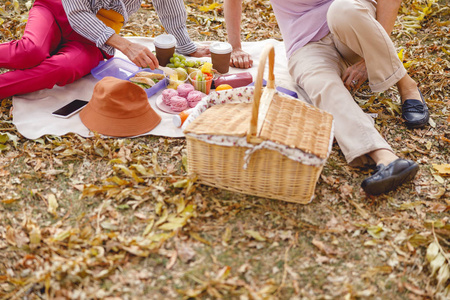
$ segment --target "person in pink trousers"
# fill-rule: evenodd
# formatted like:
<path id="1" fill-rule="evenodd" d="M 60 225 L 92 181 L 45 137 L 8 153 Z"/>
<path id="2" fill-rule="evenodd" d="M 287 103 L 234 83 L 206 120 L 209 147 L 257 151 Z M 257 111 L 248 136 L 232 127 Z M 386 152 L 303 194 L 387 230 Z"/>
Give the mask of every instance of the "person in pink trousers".
<path id="1" fill-rule="evenodd" d="M 64 86 L 90 73 L 91 69 L 97 66 L 100 61 L 111 58 L 114 54 L 115 49 L 120 50 L 133 62 L 140 67 L 149 67 L 153 69 L 158 66 L 158 62 L 154 54 L 147 48 L 136 43 L 132 43 L 119 35 L 120 28 L 127 22 L 129 16 L 134 13 L 140 8 L 142 0 L 36 0 L 30 10 L 27 24 L 22 39 L 0 44 L 0 67 L 12 70 L 0 75 L 0 99 L 19 94 L 28 93 L 55 86 Z M 202 56 L 209 55 L 204 47 L 198 47 L 190 41 L 185 24 L 186 14 L 183 0 L 154 0 L 154 5 L 161 17 L 160 19 L 167 31 L 175 36 L 177 40 L 177 51 L 183 54 L 194 56 Z"/>

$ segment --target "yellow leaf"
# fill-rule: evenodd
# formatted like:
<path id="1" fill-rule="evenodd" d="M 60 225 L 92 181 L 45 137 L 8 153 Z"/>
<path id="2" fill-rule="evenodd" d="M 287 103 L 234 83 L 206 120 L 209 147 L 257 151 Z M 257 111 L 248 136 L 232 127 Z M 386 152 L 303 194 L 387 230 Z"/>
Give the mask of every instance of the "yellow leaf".
<path id="1" fill-rule="evenodd" d="M 33 226 L 29 234 L 30 243 L 33 245 L 35 245 L 40 244 L 41 240 L 41 233 L 39 227 L 35 226 Z"/>
<path id="2" fill-rule="evenodd" d="M 225 280 L 228 276 L 230 274 L 231 268 L 232 267 L 226 266 L 220 270 L 219 271 L 217 275 L 216 276 L 216 280 Z"/>
<path id="3" fill-rule="evenodd" d="M 232 236 L 230 227 L 227 227 L 225 230 L 225 231 L 222 237 L 222 241 L 226 243 L 228 243 L 230 241 L 231 237 Z"/>
<path id="4" fill-rule="evenodd" d="M 17 0 L 14 0 L 13 3 L 14 9 L 16 12 L 16 13 L 20 14 L 20 10 L 19 3 Z"/>
<path id="5" fill-rule="evenodd" d="M 436 174 L 433 174 L 433 176 L 435 179 L 437 181 L 442 184 L 445 182 L 443 178 L 440 176 Z"/>
<path id="6" fill-rule="evenodd" d="M 445 258 L 440 252 L 436 257 L 435 259 L 430 262 L 431 271 L 431 276 L 433 276 L 437 270 L 443 266 L 445 262 Z"/>
<path id="7" fill-rule="evenodd" d="M 276 285 L 269 283 L 262 287 L 262 289 L 260 289 L 258 293 L 262 295 L 266 295 L 275 293 L 277 291 L 278 287 Z"/>
<path id="8" fill-rule="evenodd" d="M 144 167 L 143 165 L 139 164 L 132 164 L 131 167 L 135 168 L 137 172 L 138 172 L 142 175 L 145 176 L 149 176 L 153 175 L 153 172 L 151 172 Z"/>
<path id="9" fill-rule="evenodd" d="M 214 10 L 221 7 L 223 5 L 221 4 L 216 2 L 208 6 L 201 6 L 199 9 L 200 11 L 205 12 L 213 11 Z"/>
<path id="10" fill-rule="evenodd" d="M 196 240 L 207 245 L 212 245 L 212 243 L 201 237 L 198 233 L 194 232 L 191 232 L 189 233 L 190 237 L 191 237 Z"/>
<path id="11" fill-rule="evenodd" d="M 1 200 L 1 203 L 6 204 L 10 204 L 15 202 L 19 200 L 20 199 L 14 198 L 10 199 Z"/>
<path id="12" fill-rule="evenodd" d="M 437 256 L 439 253 L 439 247 L 437 243 L 435 241 L 428 246 L 426 254 L 426 258 L 428 261 L 429 262 L 433 261 Z"/>
<path id="13" fill-rule="evenodd" d="M 438 282 L 437 286 L 440 287 L 444 284 L 446 283 L 450 276 L 450 272 L 449 267 L 447 264 L 444 264 L 439 270 L 437 277 Z"/>
<path id="14" fill-rule="evenodd" d="M 364 246 L 375 246 L 381 243 L 381 241 L 375 240 L 368 240 L 370 241 L 366 241 L 364 244 Z"/>
<path id="15" fill-rule="evenodd" d="M 133 178 L 136 182 L 140 183 L 145 181 L 144 180 L 136 175 L 135 172 L 127 168 L 126 166 L 122 165 L 115 165 L 114 168 L 115 170 L 119 169 L 120 170 L 127 176 Z"/>
<path id="16" fill-rule="evenodd" d="M 143 233 L 144 236 L 148 235 L 151 231 L 153 228 L 154 223 L 155 223 L 153 219 L 152 219 L 146 227 Z"/>
<path id="17" fill-rule="evenodd" d="M 413 209 L 415 207 L 421 205 L 425 203 L 424 201 L 417 201 L 413 202 L 406 202 L 401 204 L 399 208 L 401 210 Z"/>
<path id="18" fill-rule="evenodd" d="M 6 236 L 6 241 L 10 244 L 14 246 L 16 246 L 17 245 L 16 240 L 15 230 L 12 227 L 8 226 L 7 225 Z"/>
<path id="19" fill-rule="evenodd" d="M 184 209 L 180 215 L 181 216 L 186 217 L 184 218 L 189 218 L 193 216 L 194 214 L 195 206 L 192 204 L 188 204 L 190 205 L 187 205 L 185 209 Z"/>
<path id="20" fill-rule="evenodd" d="M 108 164 L 123 164 L 126 162 L 119 158 L 115 158 L 117 159 L 113 159 L 108 162 Z"/>
<path id="21" fill-rule="evenodd" d="M 172 237 L 176 234 L 176 231 L 172 231 L 169 233 L 151 234 L 147 237 L 147 239 L 155 242 L 161 243 Z"/>
<path id="22" fill-rule="evenodd" d="M 436 124 L 434 120 L 430 117 L 428 122 L 432 128 L 436 128 Z"/>
<path id="23" fill-rule="evenodd" d="M 252 230 L 246 230 L 245 233 L 251 237 L 258 241 L 266 241 L 266 238 L 262 236 L 259 232 Z"/>
<path id="24" fill-rule="evenodd" d="M 186 207 L 186 203 L 184 197 L 178 197 L 178 199 L 176 199 L 177 212 L 178 214 L 182 212 L 185 208 Z"/>
<path id="25" fill-rule="evenodd" d="M 443 164 L 441 165 L 433 164 L 433 168 L 437 171 L 438 171 L 439 175 L 448 176 L 450 175 L 450 164 Z"/>
<path id="26" fill-rule="evenodd" d="M 168 215 L 168 211 L 165 207 L 162 212 L 162 216 L 161 217 L 155 224 L 156 227 L 160 225 L 161 224 L 162 224 L 167 221 Z"/>
<path id="27" fill-rule="evenodd" d="M 387 233 L 385 229 L 381 226 L 383 225 L 378 225 L 376 226 L 372 226 L 367 229 L 367 232 L 373 237 L 377 239 L 380 239 L 385 237 Z"/>
<path id="28" fill-rule="evenodd" d="M 47 211 L 54 216 L 58 215 L 57 214 L 58 203 L 55 195 L 53 194 L 48 194 L 47 197 L 48 206 L 48 210 Z"/>
<path id="29" fill-rule="evenodd" d="M 62 241 L 69 237 L 71 235 L 71 231 L 69 230 L 65 231 L 64 231 L 60 233 L 53 238 L 56 241 Z"/>
<path id="30" fill-rule="evenodd" d="M 401 49 L 398 54 L 398 56 L 401 62 L 402 61 L 403 61 L 404 56 L 403 55 L 404 49 Z"/>
<path id="31" fill-rule="evenodd" d="M 189 182 L 188 179 L 182 179 L 184 180 L 180 180 L 174 183 L 173 186 L 176 188 L 183 188 L 187 187 Z"/>
<path id="32" fill-rule="evenodd" d="M 107 178 L 106 180 L 114 183 L 120 186 L 131 185 L 131 182 L 126 180 L 124 180 L 116 176 L 112 176 L 114 177 Z M 102 190 L 104 189 L 102 188 L 101 188 Z"/>
<path id="33" fill-rule="evenodd" d="M 186 224 L 180 223 L 166 223 L 158 227 L 160 228 L 160 229 L 169 231 L 178 229 L 184 226 Z"/>

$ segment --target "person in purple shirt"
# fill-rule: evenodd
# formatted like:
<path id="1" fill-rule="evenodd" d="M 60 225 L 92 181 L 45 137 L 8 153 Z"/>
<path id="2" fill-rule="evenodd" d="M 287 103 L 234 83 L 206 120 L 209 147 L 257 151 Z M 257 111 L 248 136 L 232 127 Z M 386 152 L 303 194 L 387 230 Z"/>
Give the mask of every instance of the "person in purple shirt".
<path id="1" fill-rule="evenodd" d="M 388 192 L 413 179 L 420 168 L 414 161 L 400 158 L 395 154 L 390 146 L 375 128 L 373 119 L 363 112 L 351 95 L 368 79 L 370 88 L 375 92 L 382 92 L 396 84 L 402 100 L 402 115 L 407 126 L 416 128 L 425 126 L 429 118 L 428 109 L 415 81 L 408 75 L 389 36 L 394 26 L 401 0 L 270 0 L 285 43 L 289 71 L 293 79 L 308 95 L 314 105 L 332 114 L 335 121 L 335 137 L 348 163 L 352 166 L 362 166 L 375 163 L 376 167 L 374 174 L 362 181 L 361 187 L 369 194 L 376 195 Z M 231 66 L 247 68 L 252 66 L 252 58 L 242 50 L 240 39 L 240 18 L 242 11 L 241 0 L 225 0 L 224 8 L 228 39 L 233 47 Z"/>

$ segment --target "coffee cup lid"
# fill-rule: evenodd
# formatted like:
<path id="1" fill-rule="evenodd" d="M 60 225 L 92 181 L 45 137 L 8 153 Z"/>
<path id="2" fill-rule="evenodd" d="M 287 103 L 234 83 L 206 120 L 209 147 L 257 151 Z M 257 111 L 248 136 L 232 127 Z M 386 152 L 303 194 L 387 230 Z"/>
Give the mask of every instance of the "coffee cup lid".
<path id="1" fill-rule="evenodd" d="M 232 45 L 226 42 L 215 42 L 211 44 L 210 49 L 211 52 L 217 54 L 226 54 L 231 52 L 232 50 Z"/>
<path id="2" fill-rule="evenodd" d="M 157 36 L 154 41 L 155 46 L 162 49 L 166 49 L 171 48 L 176 46 L 176 40 L 174 36 L 170 34 L 163 34 L 158 36 Z"/>

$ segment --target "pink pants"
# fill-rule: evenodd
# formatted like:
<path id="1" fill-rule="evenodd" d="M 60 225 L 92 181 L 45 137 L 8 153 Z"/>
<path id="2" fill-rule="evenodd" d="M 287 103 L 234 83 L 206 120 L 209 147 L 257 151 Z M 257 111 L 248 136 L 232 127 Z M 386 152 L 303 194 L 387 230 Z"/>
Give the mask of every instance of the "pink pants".
<path id="1" fill-rule="evenodd" d="M 47 88 L 52 88 L 55 84 L 61 86 L 68 84 L 90 73 L 91 69 L 104 59 L 103 52 L 92 42 L 79 35 L 71 28 L 60 0 L 36 0 L 30 11 L 24 34 L 21 40 L 0 44 L 0 68 L 14 69 L 14 70 L 0 75 L 0 99 L 19 94 L 27 93 Z"/>

